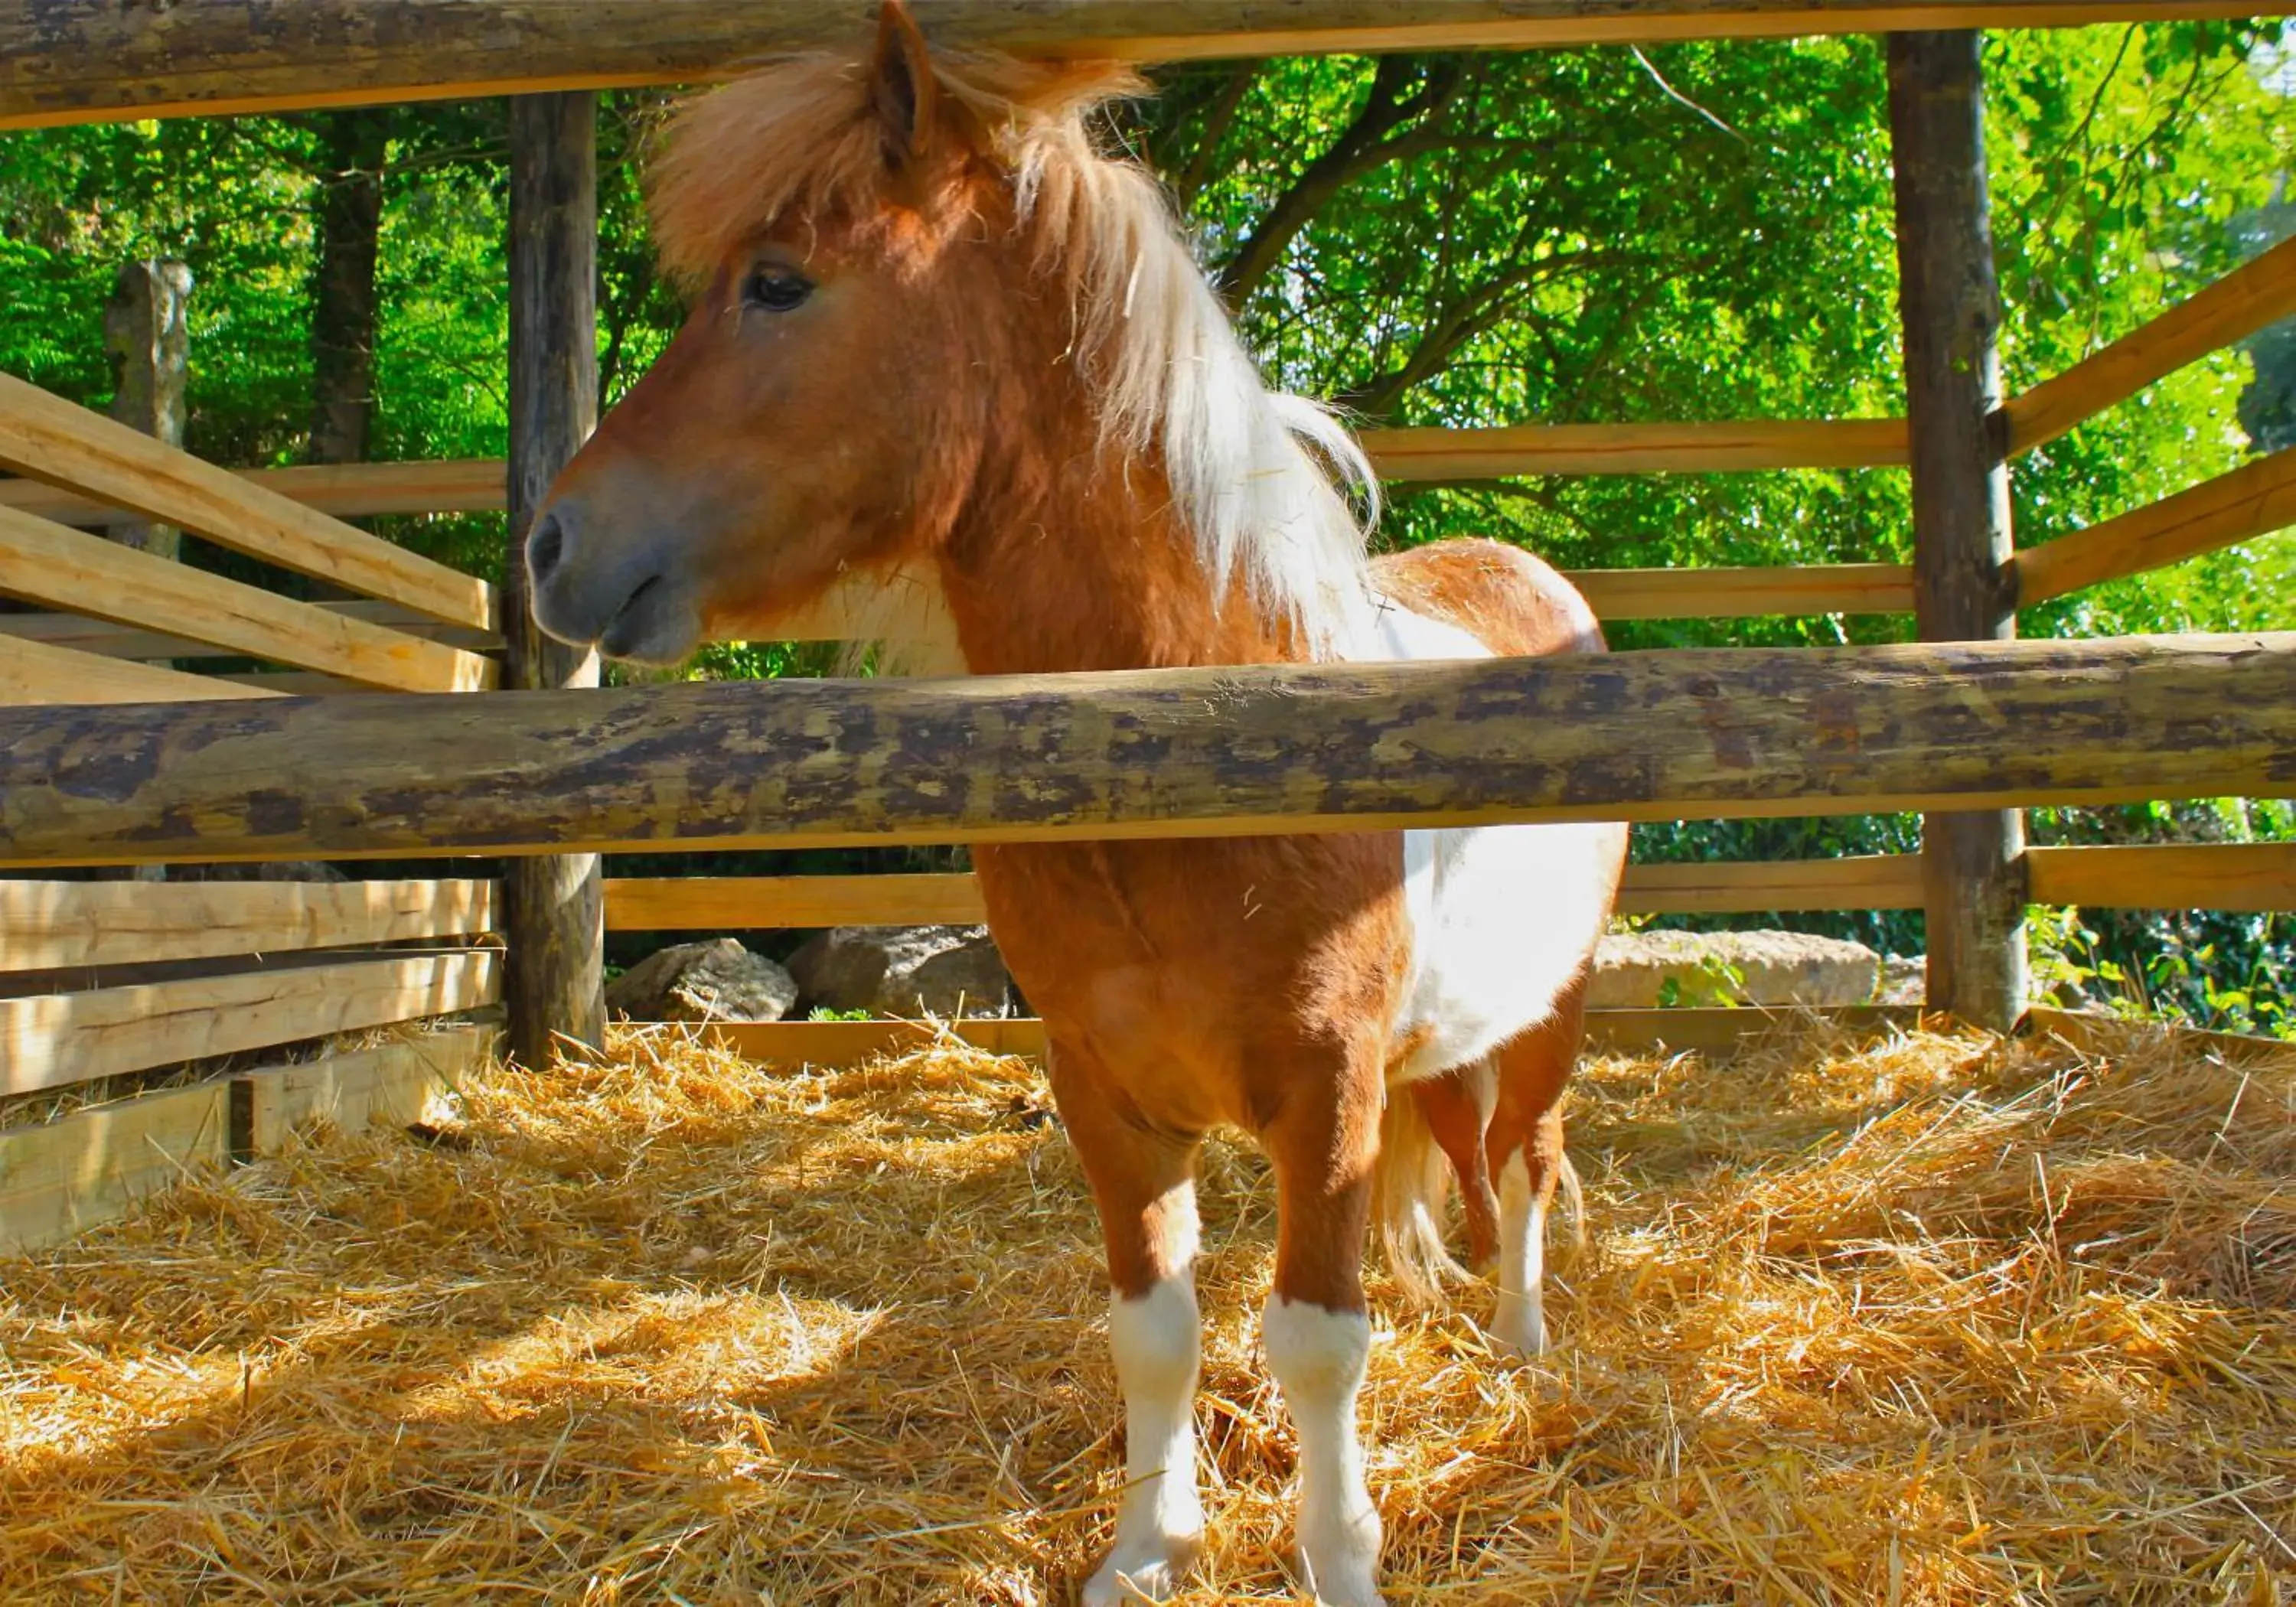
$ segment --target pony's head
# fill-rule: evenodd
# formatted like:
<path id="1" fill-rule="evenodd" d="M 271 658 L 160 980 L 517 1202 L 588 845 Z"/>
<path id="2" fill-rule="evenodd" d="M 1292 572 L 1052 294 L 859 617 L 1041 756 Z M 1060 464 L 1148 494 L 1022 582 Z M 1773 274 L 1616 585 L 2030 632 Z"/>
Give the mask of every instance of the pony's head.
<path id="1" fill-rule="evenodd" d="M 1360 590 L 1362 533 L 1299 438 L 1353 470 L 1362 460 L 1345 433 L 1315 408 L 1264 389 L 1144 171 L 1096 152 L 1086 123 L 1094 109 L 1139 86 L 1121 66 L 932 53 L 901 5 L 888 3 L 868 55 L 797 57 L 697 98 L 672 119 L 650 177 L 655 232 L 667 267 L 695 292 L 687 324 L 556 481 L 526 544 L 536 617 L 550 634 L 632 660 L 676 662 L 702 639 L 762 637 L 833 589 L 847 594 L 931 564 L 997 452 L 1064 412 L 1087 414 L 1090 440 L 1153 467 L 1221 590 L 1235 580 L 1275 614 L 1319 626 Z"/>

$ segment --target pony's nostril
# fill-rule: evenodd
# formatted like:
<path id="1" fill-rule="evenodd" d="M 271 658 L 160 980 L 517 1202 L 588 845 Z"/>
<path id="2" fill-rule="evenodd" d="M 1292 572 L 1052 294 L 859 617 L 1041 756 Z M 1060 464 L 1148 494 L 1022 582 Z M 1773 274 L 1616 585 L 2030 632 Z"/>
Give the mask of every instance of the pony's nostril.
<path id="1" fill-rule="evenodd" d="M 556 513 L 553 512 L 545 515 L 529 537 L 526 552 L 529 571 L 537 585 L 545 583 L 562 560 L 564 545 L 563 527 Z"/>

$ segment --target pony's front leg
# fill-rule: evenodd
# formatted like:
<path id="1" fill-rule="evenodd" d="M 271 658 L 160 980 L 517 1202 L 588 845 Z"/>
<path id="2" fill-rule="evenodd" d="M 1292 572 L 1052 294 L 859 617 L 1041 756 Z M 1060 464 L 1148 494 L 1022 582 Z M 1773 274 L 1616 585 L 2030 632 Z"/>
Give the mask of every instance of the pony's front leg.
<path id="1" fill-rule="evenodd" d="M 1086 1607 L 1164 1598 L 1174 1593 L 1201 1546 L 1203 1523 L 1198 1490 L 1193 1406 L 1199 1374 L 1200 1323 L 1192 1268 L 1199 1235 L 1193 1179 L 1197 1137 L 1155 1131 L 1129 1118 L 1097 1064 L 1083 1053 L 1054 1045 L 1049 1057 L 1055 1099 L 1094 1191 L 1106 1242 L 1111 1279 L 1110 1341 L 1126 1411 L 1127 1478 L 1111 1552 L 1084 1587 Z"/>
<path id="2" fill-rule="evenodd" d="M 1377 1062 L 1368 1059 L 1327 1079 L 1303 1077 L 1290 1107 L 1265 1136 L 1277 1177 L 1279 1234 L 1274 1287 L 1264 1314 L 1263 1340 L 1268 1361 L 1293 1420 L 1299 1447 L 1300 1495 L 1295 1528 L 1300 1560 L 1316 1600 L 1332 1607 L 1377 1607 L 1382 1522 L 1367 1488 L 1357 1416 L 1370 1349 L 1370 1325 L 1361 1276 L 1380 1119 L 1381 1086 Z"/>

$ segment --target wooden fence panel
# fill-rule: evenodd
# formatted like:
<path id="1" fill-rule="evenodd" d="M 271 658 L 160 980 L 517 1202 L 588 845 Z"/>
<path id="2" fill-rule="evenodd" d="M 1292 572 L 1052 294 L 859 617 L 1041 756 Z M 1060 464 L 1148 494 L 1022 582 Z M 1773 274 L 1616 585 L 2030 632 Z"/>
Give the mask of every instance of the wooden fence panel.
<path id="1" fill-rule="evenodd" d="M 18 1095 L 180 1062 L 200 1060 L 422 1017 L 454 1013 L 496 1002 L 499 996 L 499 956 L 489 950 L 466 949 L 440 953 L 391 955 L 291 969 L 0 999 L 0 1095 Z"/>
<path id="2" fill-rule="evenodd" d="M 493 593 L 485 582 L 407 551 L 13 378 L 0 373 L 0 463 L 25 474 L 91 494 L 123 509 L 193 530 L 225 546 L 366 595 L 400 603 L 450 622 L 483 628 L 494 624 Z"/>
<path id="3" fill-rule="evenodd" d="M 322 610 L 14 511 L 0 508 L 0 589 L 53 607 L 81 609 L 132 625 L 160 625 L 247 654 L 403 691 L 427 692 L 473 691 L 492 685 L 496 668 L 481 656 Z"/>
<path id="4" fill-rule="evenodd" d="M 247 699 L 283 695 L 283 689 L 239 684 L 46 644 L 0 633 L 0 705 L 33 705 L 118 703 Z"/>
<path id="5" fill-rule="evenodd" d="M 2152 570 L 2296 524 L 2296 447 L 2286 447 L 2175 496 L 2042 544 L 2020 550 L 2013 558 L 2020 606 L 2028 606 L 2091 586 Z"/>
<path id="6" fill-rule="evenodd" d="M 332 883 L 229 881 L 144 882 L 0 880 L 0 973 L 219 957 L 474 936 L 495 930 L 494 886 L 480 880 L 359 881 Z"/>

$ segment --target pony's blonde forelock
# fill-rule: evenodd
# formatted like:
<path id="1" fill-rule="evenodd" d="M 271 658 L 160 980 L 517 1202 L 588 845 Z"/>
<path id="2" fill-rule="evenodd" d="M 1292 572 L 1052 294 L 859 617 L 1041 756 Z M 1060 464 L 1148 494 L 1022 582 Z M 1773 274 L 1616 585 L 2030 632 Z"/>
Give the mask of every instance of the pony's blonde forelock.
<path id="1" fill-rule="evenodd" d="M 1200 267 L 1160 188 L 1142 167 L 1101 154 L 1087 122 L 1096 110 L 1145 89 L 1136 73 L 1119 63 L 1025 61 L 995 53 L 934 53 L 943 136 L 963 140 L 1007 176 L 1016 224 L 1032 245 L 1037 270 L 1064 281 L 1074 314 L 1071 357 L 1086 378 L 1104 438 L 1136 453 L 1160 452 L 1177 509 L 1197 539 L 1201 562 L 1220 593 L 1237 578 L 1269 619 L 1296 628 L 1315 657 L 1341 655 L 1369 639 L 1371 608 L 1365 555 L 1366 522 L 1377 516 L 1376 480 L 1359 446 L 1341 423 L 1316 402 L 1268 390 Z M 651 168 L 651 201 L 657 243 L 668 269 L 686 280 L 708 276 L 734 249 L 792 217 L 866 221 L 895 199 L 865 57 L 816 54 L 791 58 L 690 101 L 667 123 Z M 1361 522 L 1341 488 L 1358 490 L 1367 513 Z"/>

